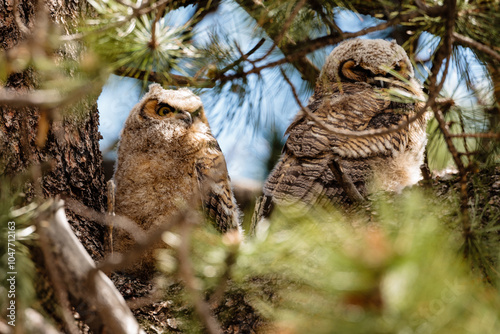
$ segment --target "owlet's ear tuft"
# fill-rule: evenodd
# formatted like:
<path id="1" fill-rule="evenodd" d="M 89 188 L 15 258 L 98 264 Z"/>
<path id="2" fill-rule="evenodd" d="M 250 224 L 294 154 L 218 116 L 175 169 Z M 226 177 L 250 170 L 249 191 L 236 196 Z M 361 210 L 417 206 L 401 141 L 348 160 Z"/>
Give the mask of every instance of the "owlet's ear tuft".
<path id="1" fill-rule="evenodd" d="M 156 91 L 160 91 L 164 89 L 162 87 L 161 85 L 157 83 L 154 83 L 149 85 L 149 92 L 147 93 L 152 93 Z"/>

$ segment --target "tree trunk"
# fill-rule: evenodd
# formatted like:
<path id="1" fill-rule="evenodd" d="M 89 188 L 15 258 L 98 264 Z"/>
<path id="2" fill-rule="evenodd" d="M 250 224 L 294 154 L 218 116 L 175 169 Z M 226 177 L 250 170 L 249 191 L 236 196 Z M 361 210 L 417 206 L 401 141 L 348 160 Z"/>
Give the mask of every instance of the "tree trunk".
<path id="1" fill-rule="evenodd" d="M 98 129 L 99 119 L 95 100 L 92 105 L 86 105 L 83 112 L 79 112 L 78 116 L 55 109 L 43 109 L 35 107 L 15 107 L 5 104 L 0 106 L 0 180 L 7 182 L 22 175 L 26 177 L 24 183 L 25 202 L 41 201 L 45 198 L 60 196 L 72 198 L 97 211 L 103 211 L 105 199 L 105 183 L 102 165 L 102 158 L 98 143 L 100 136 Z M 75 22 L 86 3 L 76 1 L 51 1 L 20 0 L 17 9 L 21 20 L 28 29 L 34 30 L 35 21 L 46 13 L 36 6 L 46 6 L 53 21 L 58 23 Z M 94 260 L 102 259 L 105 228 L 98 224 L 67 210 L 67 217 L 74 232 Z M 22 43 L 26 43 L 28 34 L 23 34 L 16 23 L 14 5 L 15 1 L 5 0 L 0 5 L 0 49 L 15 55 L 15 51 Z M 10 74 L 1 89 L 8 89 L 14 92 L 25 93 L 37 89 L 37 73 L 30 68 L 20 73 Z M 34 246 L 31 251 L 39 275 L 46 275 L 46 269 L 40 248 Z M 51 283 L 46 280 L 37 279 L 36 284 L 46 289 L 51 287 Z M 68 115 L 61 118 L 61 114 Z"/>

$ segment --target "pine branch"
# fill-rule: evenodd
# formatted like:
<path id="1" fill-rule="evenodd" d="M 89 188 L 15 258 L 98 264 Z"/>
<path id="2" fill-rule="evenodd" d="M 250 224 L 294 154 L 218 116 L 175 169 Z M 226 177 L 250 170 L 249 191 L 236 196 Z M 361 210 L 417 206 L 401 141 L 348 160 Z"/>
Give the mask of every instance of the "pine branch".
<path id="1" fill-rule="evenodd" d="M 343 171 L 341 167 L 338 162 L 334 159 L 332 159 L 329 164 L 329 167 L 337 180 L 349 198 L 353 203 L 362 202 L 365 200 L 356 187 L 353 183 L 352 179 L 347 175 Z M 303 106 L 299 98 L 295 88 L 293 84 L 287 76 L 285 72 L 281 69 L 283 77 L 290 87 L 292 91 L 294 98 L 299 106 L 301 110 L 309 115 L 313 115 L 308 108 Z M 321 127 L 325 128 L 324 126 L 325 124 L 315 119 L 315 122 Z"/>
<path id="2" fill-rule="evenodd" d="M 278 45 L 278 47 L 284 55 L 297 70 L 301 74 L 302 78 L 314 86 L 316 80 L 319 75 L 320 71 L 306 56 L 307 53 L 300 54 L 295 57 L 289 57 L 294 51 L 290 44 Z M 267 10 L 262 3 L 260 3 L 250 0 L 240 0 L 236 2 L 257 22 L 257 23 L 275 43 L 277 46 L 279 34 L 273 33 L 270 28 L 270 23 L 272 19 L 272 15 L 268 15 Z M 266 15 L 261 15 L 262 11 L 264 11 Z"/>
<path id="3" fill-rule="evenodd" d="M 201 78 L 187 77 L 179 75 L 171 74 L 167 74 L 151 71 L 140 70 L 134 68 L 120 67 L 114 71 L 114 75 L 130 77 L 142 80 L 147 80 L 152 82 L 156 82 L 161 84 L 168 83 L 173 86 L 186 87 L 192 86 L 193 87 L 207 88 L 211 88 L 215 86 L 215 81 L 213 80 Z"/>
<path id="4" fill-rule="evenodd" d="M 445 4 L 447 10 L 446 17 L 445 33 L 441 43 L 436 53 L 433 63 L 434 64 L 430 78 L 431 84 L 429 90 L 433 96 L 442 90 L 448 71 L 451 59 L 455 23 L 456 9 L 456 0 L 448 0 Z M 440 129 L 443 134 L 447 147 L 459 172 L 460 188 L 460 204 L 462 224 L 466 256 L 470 250 L 467 246 L 471 235 L 471 228 L 468 203 L 467 182 L 468 171 L 461 159 L 461 156 L 453 142 L 452 137 L 442 112 L 435 103 L 432 108 Z M 436 89 L 435 85 L 442 63 L 446 60 L 446 66 L 442 75 L 441 81 Z"/>
<path id="5" fill-rule="evenodd" d="M 449 134 L 449 137 L 452 138 L 485 138 L 500 139 L 500 134 L 498 133 L 462 133 L 458 134 Z"/>
<path id="6" fill-rule="evenodd" d="M 466 45 L 486 54 L 498 61 L 500 61 L 500 53 L 497 52 L 490 47 L 466 36 L 464 36 L 455 32 L 453 32 L 452 36 L 454 40 L 455 41 L 461 44 Z"/>

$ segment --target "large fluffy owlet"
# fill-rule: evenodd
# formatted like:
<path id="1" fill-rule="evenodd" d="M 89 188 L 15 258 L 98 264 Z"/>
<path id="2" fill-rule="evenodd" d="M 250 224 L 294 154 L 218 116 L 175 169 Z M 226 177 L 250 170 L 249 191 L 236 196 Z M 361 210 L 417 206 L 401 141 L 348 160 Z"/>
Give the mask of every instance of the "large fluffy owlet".
<path id="1" fill-rule="evenodd" d="M 416 183 L 421 177 L 420 167 L 423 161 L 426 138 L 426 119 L 425 115 L 396 132 L 370 136 L 348 137 L 331 130 L 358 132 L 393 127 L 404 122 L 423 108 L 423 93 L 415 79 L 412 65 L 404 50 L 394 42 L 379 40 L 352 39 L 339 44 L 329 55 L 318 79 L 314 94 L 307 107 L 308 113 L 300 110 L 286 132 L 289 136 L 284 147 L 282 156 L 265 183 L 263 199 L 257 204 L 254 224 L 269 214 L 273 204 L 301 202 L 312 205 L 325 202 L 341 204 L 353 202 L 353 196 L 345 188 L 356 188 L 354 193 L 363 197 L 374 190 L 399 191 L 405 187 Z M 415 99 L 397 100 L 392 96 L 395 89 L 403 96 L 413 96 Z"/>
<path id="2" fill-rule="evenodd" d="M 192 200 L 199 197 L 204 212 L 221 233 L 232 229 L 240 231 L 239 212 L 230 186 L 230 182 L 224 157 L 216 140 L 211 133 L 200 98 L 187 89 L 165 90 L 158 84 L 152 84 L 144 97 L 131 111 L 127 119 L 119 141 L 118 158 L 114 178 L 116 186 L 116 202 L 115 209 L 117 214 L 126 216 L 134 221 L 145 230 L 167 221 L 187 205 L 192 205 Z M 122 232 L 115 237 L 114 249 L 119 252 L 126 250 L 133 242 L 129 236 Z M 154 263 L 152 252 L 145 255 L 137 267 L 150 269 Z"/>

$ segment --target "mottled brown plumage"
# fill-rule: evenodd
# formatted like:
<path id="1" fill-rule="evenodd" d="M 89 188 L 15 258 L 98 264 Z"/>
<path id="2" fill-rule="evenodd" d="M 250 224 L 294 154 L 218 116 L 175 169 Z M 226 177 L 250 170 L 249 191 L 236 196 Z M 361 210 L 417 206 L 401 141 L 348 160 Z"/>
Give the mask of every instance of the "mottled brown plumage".
<path id="1" fill-rule="evenodd" d="M 273 204 L 304 203 L 311 206 L 320 203 L 351 203 L 353 199 L 339 178 L 339 174 L 347 179 L 362 197 L 373 191 L 382 190 L 399 192 L 405 187 L 416 183 L 420 178 L 420 172 L 426 140 L 426 114 L 399 131 L 380 135 L 353 137 L 342 136 L 331 129 L 355 132 L 385 128 L 397 125 L 405 121 L 423 107 L 423 94 L 420 87 L 414 79 L 413 68 L 404 50 L 395 43 L 379 40 L 367 40 L 353 39 L 342 43 L 331 52 L 323 68 L 307 109 L 314 117 L 301 110 L 285 133 L 289 134 L 281 158 L 265 182 L 263 199 L 257 204 L 254 225 L 268 215 Z M 388 92 L 396 90 L 414 99 L 397 102 Z"/>
<path id="2" fill-rule="evenodd" d="M 203 208 L 207 217 L 221 233 L 232 229 L 240 231 L 239 212 L 230 186 L 230 182 L 224 157 L 216 140 L 212 135 L 200 99 L 187 89 L 163 90 L 159 84 L 152 84 L 147 94 L 131 111 L 121 135 L 114 178 L 116 185 L 116 213 L 130 218 L 146 231 L 159 224 L 165 223 L 178 212 L 187 206 Z M 115 237 L 114 250 L 120 252 L 127 250 L 134 242 L 127 233 L 121 232 Z M 154 266 L 154 258 L 151 251 L 145 255 L 135 267 L 137 271 L 144 270 L 148 271 Z"/>

